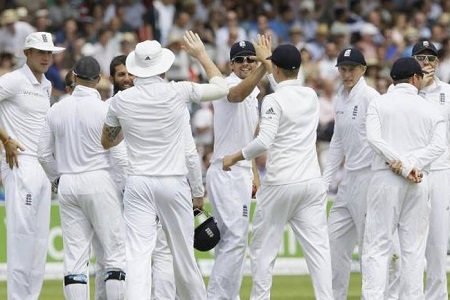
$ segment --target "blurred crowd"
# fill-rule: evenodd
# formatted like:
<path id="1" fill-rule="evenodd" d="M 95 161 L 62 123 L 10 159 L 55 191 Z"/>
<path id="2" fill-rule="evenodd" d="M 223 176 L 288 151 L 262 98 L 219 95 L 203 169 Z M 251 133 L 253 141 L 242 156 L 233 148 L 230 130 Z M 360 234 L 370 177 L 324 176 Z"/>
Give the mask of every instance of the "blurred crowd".
<path id="1" fill-rule="evenodd" d="M 52 102 L 56 102 L 65 92 L 64 78 L 81 56 L 93 56 L 99 61 L 103 76 L 98 88 L 104 100 L 111 96 L 112 87 L 109 81 L 109 64 L 114 56 L 131 52 L 139 41 L 156 38 L 164 47 L 170 48 L 176 55 L 175 63 L 167 74 L 167 80 L 188 80 L 200 82 L 204 80 L 203 70 L 182 50 L 182 36 L 187 29 L 198 33 L 204 42 L 210 55 L 225 75 L 229 73 L 229 53 L 231 45 L 240 40 L 255 40 L 257 34 L 271 35 L 273 47 L 282 43 L 291 43 L 297 46 L 302 56 L 301 75 L 305 85 L 314 88 L 319 96 L 321 108 L 321 118 L 318 130 L 318 152 L 321 163 L 325 161 L 327 148 L 333 129 L 333 96 L 339 85 L 338 72 L 335 66 L 338 52 L 349 45 L 362 50 L 368 64 L 366 82 L 384 94 L 391 82 L 389 71 L 393 61 L 402 56 L 411 56 L 411 46 L 422 39 L 429 39 L 439 50 L 440 66 L 436 73 L 442 81 L 450 82 L 450 0 L 283 0 L 124 0 L 120 1 L 108 0 L 7 0 L 0 3 L 0 76 L 24 64 L 22 49 L 26 35 L 35 31 L 47 31 L 54 35 L 55 45 L 67 48 L 64 52 L 54 55 L 54 63 L 46 75 L 53 84 Z M 212 149 L 213 137 L 213 112 L 210 103 L 190 107 L 193 132 L 206 170 Z M 268 82 L 262 81 L 259 86 L 261 91 L 260 100 L 271 91 Z M 265 157 L 256 161 L 263 177 Z"/>

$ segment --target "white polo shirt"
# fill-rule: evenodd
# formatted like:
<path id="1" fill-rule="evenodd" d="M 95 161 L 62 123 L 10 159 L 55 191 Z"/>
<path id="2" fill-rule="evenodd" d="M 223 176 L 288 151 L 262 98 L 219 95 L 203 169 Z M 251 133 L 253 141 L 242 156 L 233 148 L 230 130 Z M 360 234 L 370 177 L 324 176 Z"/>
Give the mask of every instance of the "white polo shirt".
<path id="1" fill-rule="evenodd" d="M 367 85 L 365 80 L 362 76 L 355 86 L 348 92 L 342 85 L 336 94 L 334 108 L 335 118 L 334 132 L 330 143 L 330 147 L 325 168 L 323 175 L 327 188 L 343 161 L 345 170 L 354 171 L 370 167 L 373 157 L 373 152 L 366 140 L 366 125 L 365 127 L 367 109 L 372 99 L 380 95 L 376 90 Z"/>
<path id="2" fill-rule="evenodd" d="M 227 97 L 212 102 L 214 109 L 214 151 L 210 162 L 215 162 L 222 159 L 226 155 L 237 152 L 253 140 L 256 127 L 258 123 L 258 102 L 257 95 L 261 91 L 256 87 L 244 101 L 235 103 L 228 101 Z M 229 88 L 237 85 L 243 80 L 232 72 L 226 79 Z M 235 164 L 238 166 L 251 168 L 251 161 L 242 161 Z"/>
<path id="3" fill-rule="evenodd" d="M 110 168 L 109 155 L 109 151 L 104 149 L 101 144 L 101 140 L 102 130 L 108 108 L 107 104 L 101 100 L 101 96 L 96 89 L 83 86 L 77 85 L 72 94 L 52 106 L 48 112 L 45 124 L 42 131 L 39 141 L 39 159 L 50 179 L 54 179 L 58 175 L 79 173 Z M 57 168 L 52 163 L 52 153 L 54 152 Z M 54 174 L 55 168 L 59 174 Z"/>
<path id="4" fill-rule="evenodd" d="M 274 185 L 289 184 L 321 177 L 316 148 L 316 131 L 319 119 L 319 106 L 317 94 L 310 88 L 301 86 L 301 80 L 285 80 L 276 86 L 275 93 L 266 96 L 263 100 L 259 134 L 251 143 L 242 150 L 244 157 L 249 160 L 260 155 L 268 149 L 267 172 L 263 180 L 264 185 Z"/>
<path id="5" fill-rule="evenodd" d="M 372 170 L 388 169 L 387 161 L 400 160 L 403 164 L 403 176 L 407 176 L 413 167 L 427 171 L 431 162 L 436 159 L 442 154 L 446 147 L 445 137 L 446 133 L 445 123 L 441 114 L 437 111 L 435 106 L 426 101 L 418 95 L 418 91 L 412 84 L 401 83 L 391 87 L 387 93 L 376 98 L 372 101 L 368 108 L 366 124 L 368 142 L 378 154 L 373 157 Z"/>
<path id="6" fill-rule="evenodd" d="M 24 151 L 19 151 L 19 155 L 28 155 L 36 157 L 38 138 L 45 120 L 46 113 L 50 107 L 51 83 L 43 76 L 40 84 L 26 63 L 23 67 L 0 77 L 0 125 L 11 137 L 19 142 L 26 150 Z"/>
<path id="7" fill-rule="evenodd" d="M 184 127 L 188 125 L 185 121 L 186 103 L 191 101 L 198 102 L 202 100 L 208 100 L 212 95 L 216 98 L 226 95 L 228 91 L 225 87 L 225 79 L 216 76 L 209 81 L 213 84 L 198 84 L 190 82 L 167 82 L 158 76 L 146 78 L 135 78 L 134 86 L 118 93 L 112 98 L 105 123 L 109 126 L 116 127 L 121 125 L 126 143 L 129 161 L 128 175 L 158 176 L 187 175 L 185 157 L 185 140 Z"/>
<path id="8" fill-rule="evenodd" d="M 429 101 L 437 105 L 437 108 L 442 115 L 446 123 L 446 127 L 447 131 L 446 134 L 447 148 L 443 155 L 431 164 L 431 170 L 437 170 L 450 169 L 450 103 L 450 85 L 441 81 L 435 76 L 433 84 L 424 88 L 425 89 L 420 90 L 419 94 Z"/>

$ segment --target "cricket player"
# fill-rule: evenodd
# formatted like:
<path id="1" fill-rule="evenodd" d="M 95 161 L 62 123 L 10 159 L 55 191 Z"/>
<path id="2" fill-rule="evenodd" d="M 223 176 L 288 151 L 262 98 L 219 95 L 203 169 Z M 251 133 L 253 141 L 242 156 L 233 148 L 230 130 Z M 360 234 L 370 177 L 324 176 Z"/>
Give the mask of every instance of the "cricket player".
<path id="1" fill-rule="evenodd" d="M 122 216 L 121 192 L 111 177 L 110 151 L 103 149 L 101 143 L 102 125 L 105 119 L 108 105 L 101 100 L 101 96 L 95 88 L 100 79 L 100 65 L 93 57 L 83 57 L 76 64 L 73 71 L 74 75 L 73 79 L 76 86 L 71 96 L 65 98 L 50 108 L 39 139 L 38 158 L 51 181 L 59 177 L 59 185 L 58 189 L 64 248 L 64 291 L 66 299 L 89 299 L 88 288 L 88 267 L 92 239 L 95 234 L 101 244 L 105 269 L 104 276 L 107 299 L 125 299 L 125 228 Z"/>
<path id="2" fill-rule="evenodd" d="M 39 298 L 44 277 L 49 231 L 51 191 L 51 185 L 49 181 L 37 159 L 37 140 L 44 122 L 46 113 L 50 106 L 51 84 L 44 75 L 52 63 L 52 53 L 63 52 L 64 48 L 54 46 L 51 34 L 46 32 L 36 32 L 27 36 L 23 47 L 26 58 L 26 62 L 24 66 L 12 72 L 0 77 L 0 127 L 4 129 L 1 139 L 5 149 L 6 164 L 1 164 L 2 181 L 5 187 L 5 199 L 7 222 L 7 283 L 9 300 L 35 300 Z"/>
<path id="3" fill-rule="evenodd" d="M 329 215 L 328 222 L 333 279 L 333 295 L 336 300 L 346 300 L 350 276 L 352 256 L 355 247 L 358 243 L 360 258 L 361 255 L 368 184 L 372 175 L 370 168 L 374 153 L 366 139 L 365 125 L 367 109 L 373 98 L 379 96 L 378 92 L 366 83 L 364 75 L 367 68 L 365 59 L 361 51 L 355 48 L 347 48 L 342 50 L 338 56 L 336 65 L 342 81 L 342 85 L 336 94 L 334 102 L 335 120 L 334 132 L 331 141 L 323 176 L 327 189 L 343 162 L 345 172 Z"/>
<path id="4" fill-rule="evenodd" d="M 326 191 L 322 179 L 316 151 L 316 132 L 319 116 L 319 107 L 317 94 L 312 89 L 301 86 L 297 77 L 301 62 L 300 52 L 294 45 L 286 44 L 277 47 L 269 58 L 272 64 L 265 69 L 273 68 L 273 77 L 278 84 L 274 93 L 266 96 L 263 101 L 259 133 L 255 139 L 241 150 L 231 155 L 226 155 L 223 159 L 223 170 L 231 170 L 238 161 L 250 160 L 268 150 L 267 171 L 260 189 L 256 195 L 257 201 L 255 216 L 253 220 L 253 233 L 250 245 L 251 264 L 253 283 L 250 299 L 269 300 L 272 281 L 272 270 L 283 236 L 283 231 L 286 224 L 290 224 L 298 241 L 302 246 L 312 279 L 316 299 L 333 299 L 331 276 L 331 266 L 326 213 Z"/>
<path id="5" fill-rule="evenodd" d="M 384 299 L 388 271 L 387 269 L 391 251 L 393 236 L 397 231 L 400 244 L 401 270 L 399 282 L 402 299 L 424 299 L 423 288 L 423 277 L 425 250 L 430 208 L 428 182 L 429 165 L 446 150 L 446 133 L 445 122 L 435 106 L 425 101 L 418 93 L 423 81 L 424 72 L 414 58 L 399 58 L 393 65 L 390 74 L 395 84 L 387 93 L 372 100 L 368 109 L 366 124 L 367 140 L 376 153 L 372 165 L 374 173 L 369 185 L 366 220 L 362 260 L 362 272 L 363 276 L 362 295 L 363 299 Z"/>
<path id="6" fill-rule="evenodd" d="M 152 256 L 152 299 L 175 299 L 176 295 L 175 278 L 173 271 L 173 263 L 172 256 L 164 232 L 159 224 L 157 232 L 157 241 Z M 188 180 L 192 191 L 193 203 L 193 209 L 198 208 L 202 209 L 203 205 L 204 189 L 200 162 L 190 126 L 185 126 L 186 142 L 186 159 L 188 171 Z M 129 73 L 126 68 L 126 55 L 118 55 L 110 62 L 110 75 L 109 79 L 113 86 L 114 95 L 133 86 L 133 81 L 135 76 Z M 98 272 L 96 274 L 96 300 L 106 299 L 104 295 L 104 282 L 101 270 L 103 269 L 102 253 L 101 249 L 94 239 L 93 244 L 97 257 Z M 113 169 L 113 175 L 119 187 L 123 190 L 125 189 L 125 180 L 126 170 L 124 173 L 116 163 Z M 189 112 L 186 108 L 186 120 L 189 124 Z"/>
<path id="7" fill-rule="evenodd" d="M 245 257 L 248 241 L 249 212 L 252 195 L 253 178 L 259 186 L 259 178 L 256 171 L 252 171 L 252 161 L 241 161 L 232 171 L 227 172 L 222 169 L 222 159 L 224 155 L 237 151 L 253 140 L 259 117 L 257 97 L 259 93 L 257 85 L 265 74 L 266 70 L 263 64 L 258 65 L 258 60 L 265 60 L 270 54 L 270 42 L 263 36 L 259 36 L 259 44 L 255 47 L 250 41 L 240 41 L 231 46 L 230 57 L 232 73 L 226 78 L 230 91 L 228 95 L 212 103 L 214 108 L 214 148 L 210 166 L 206 175 L 206 181 L 209 198 L 215 218 L 221 235 L 221 239 L 215 249 L 215 261 L 208 284 L 208 299 L 214 300 L 223 299 L 233 300 L 238 299 L 242 280 Z"/>
<path id="8" fill-rule="evenodd" d="M 122 129 L 130 164 L 124 197 L 124 213 L 127 235 L 127 299 L 150 299 L 151 277 L 150 259 L 155 246 L 157 225 L 160 221 L 172 254 L 177 292 L 181 299 L 206 300 L 206 291 L 202 276 L 195 261 L 193 245 L 194 224 L 190 191 L 186 177 L 187 171 L 186 167 L 184 135 L 187 124 L 185 120 L 186 104 L 191 101 L 208 101 L 225 96 L 228 92 L 225 80 L 206 52 L 204 45 L 197 34 L 190 31 L 184 35 L 184 48 L 192 57 L 197 58 L 204 68 L 210 83 L 200 84 L 189 82 L 166 82 L 160 75 L 165 73 L 173 63 L 175 56 L 170 50 L 164 48 L 156 41 L 145 41 L 137 44 L 136 49 L 127 56 L 126 65 L 127 71 L 136 76 L 134 86 L 115 95 L 111 101 L 102 136 L 102 143 L 105 148 L 109 148 L 121 141 L 119 133 Z"/>
<path id="9" fill-rule="evenodd" d="M 429 41 L 425 40 L 415 44 L 412 51 L 412 55 L 420 65 L 422 69 L 428 73 L 424 75 L 424 83 L 419 94 L 429 101 L 435 104 L 442 115 L 446 124 L 446 139 L 447 147 L 444 153 L 441 157 L 431 164 L 430 170 L 428 178 L 431 206 L 429 230 L 425 255 L 426 255 L 426 274 L 425 299 L 448 299 L 446 268 L 447 262 L 447 251 L 449 235 L 449 231 L 444 229 L 449 227 L 450 184 L 450 154 L 449 150 L 450 144 L 450 85 L 439 80 L 435 73 L 439 63 L 438 52 L 435 46 Z"/>

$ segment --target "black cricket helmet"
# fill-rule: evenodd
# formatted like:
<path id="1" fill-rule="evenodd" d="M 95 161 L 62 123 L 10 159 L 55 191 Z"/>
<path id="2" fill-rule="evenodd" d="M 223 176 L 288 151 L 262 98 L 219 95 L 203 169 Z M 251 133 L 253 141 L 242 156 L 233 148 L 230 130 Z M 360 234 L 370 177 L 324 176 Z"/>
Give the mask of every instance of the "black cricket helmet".
<path id="1" fill-rule="evenodd" d="M 212 249 L 217 245 L 220 240 L 220 232 L 217 226 L 217 223 L 213 216 L 210 216 L 205 210 L 196 209 L 194 212 L 195 216 L 198 216 L 204 213 L 207 218 L 205 221 L 200 224 L 195 228 L 194 237 L 194 248 L 200 251 L 208 251 Z"/>

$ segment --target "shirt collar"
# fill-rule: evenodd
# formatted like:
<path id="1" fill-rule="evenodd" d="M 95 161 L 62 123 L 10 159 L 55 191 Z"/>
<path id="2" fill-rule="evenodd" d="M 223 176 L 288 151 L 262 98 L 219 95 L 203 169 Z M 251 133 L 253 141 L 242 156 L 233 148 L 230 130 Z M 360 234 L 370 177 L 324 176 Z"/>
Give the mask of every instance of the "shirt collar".
<path id="1" fill-rule="evenodd" d="M 72 95 L 77 96 L 83 96 L 90 95 L 94 96 L 100 100 L 101 100 L 101 96 L 97 89 L 92 88 L 81 85 L 76 85 L 76 86 L 72 94 Z"/>
<path id="2" fill-rule="evenodd" d="M 410 94 L 418 95 L 419 92 L 417 88 L 413 85 L 408 83 L 399 83 L 395 85 L 393 85 L 389 88 L 388 92 L 395 91 L 400 91 L 405 93 Z"/>
<path id="3" fill-rule="evenodd" d="M 153 76 L 149 77 L 145 77 L 145 78 L 140 77 L 136 77 L 134 80 L 134 85 L 147 84 L 151 83 L 166 82 L 166 80 L 159 76 Z"/>
<path id="4" fill-rule="evenodd" d="M 275 90 L 277 90 L 283 87 L 288 86 L 293 86 L 291 85 L 300 86 L 298 85 L 303 86 L 301 82 L 301 80 L 297 79 L 287 79 L 289 80 L 285 80 L 277 84 L 277 87 L 276 85 Z"/>
<path id="5" fill-rule="evenodd" d="M 51 84 L 45 76 L 45 74 L 42 74 L 42 78 L 41 82 L 38 81 L 29 67 L 26 63 L 25 63 L 22 68 L 22 71 L 24 75 L 28 78 L 33 85 L 40 85 L 44 87 L 46 86 L 50 86 Z"/>

